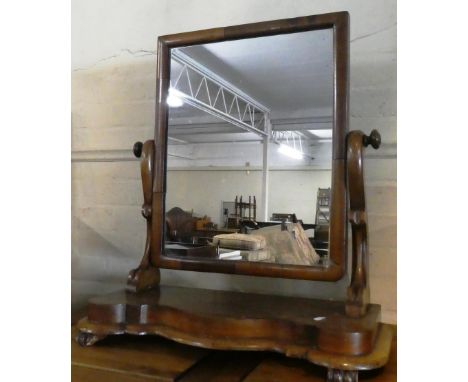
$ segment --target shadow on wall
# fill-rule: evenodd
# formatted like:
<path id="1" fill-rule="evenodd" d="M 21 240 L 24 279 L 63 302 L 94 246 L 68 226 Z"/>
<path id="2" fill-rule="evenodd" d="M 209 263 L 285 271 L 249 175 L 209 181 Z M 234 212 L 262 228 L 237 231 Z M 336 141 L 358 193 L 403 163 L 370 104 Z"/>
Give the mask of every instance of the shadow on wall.
<path id="1" fill-rule="evenodd" d="M 136 265 L 136 261 L 125 256 L 125 254 L 106 239 L 90 226 L 77 217 L 72 217 L 72 243 L 71 274 L 72 278 L 71 289 L 72 316 L 84 308 L 88 299 L 95 295 L 108 293 L 125 287 L 127 272 Z"/>

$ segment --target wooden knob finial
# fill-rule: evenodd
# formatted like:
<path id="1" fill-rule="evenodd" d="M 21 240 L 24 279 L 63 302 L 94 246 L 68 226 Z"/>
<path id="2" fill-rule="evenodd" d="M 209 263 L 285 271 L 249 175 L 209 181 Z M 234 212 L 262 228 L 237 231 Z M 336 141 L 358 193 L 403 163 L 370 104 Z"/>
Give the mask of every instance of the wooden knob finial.
<path id="1" fill-rule="evenodd" d="M 133 147 L 133 152 L 136 157 L 139 158 L 141 157 L 143 147 L 143 143 L 138 141 L 138 142 L 135 143 Z"/>
<path id="2" fill-rule="evenodd" d="M 381 138 L 380 134 L 376 129 L 372 130 L 369 136 L 364 135 L 363 138 L 363 143 L 366 148 L 369 144 L 375 149 L 378 149 L 380 146 L 381 142 Z"/>

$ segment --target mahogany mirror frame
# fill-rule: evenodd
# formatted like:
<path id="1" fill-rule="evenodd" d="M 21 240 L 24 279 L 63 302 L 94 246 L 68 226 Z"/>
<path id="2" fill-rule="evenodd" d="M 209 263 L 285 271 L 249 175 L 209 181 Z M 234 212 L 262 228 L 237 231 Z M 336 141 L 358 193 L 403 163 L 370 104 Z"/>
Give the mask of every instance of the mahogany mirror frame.
<path id="1" fill-rule="evenodd" d="M 346 136 L 348 128 L 349 82 L 349 12 L 336 12 L 332 13 L 211 29 L 162 36 L 158 38 L 157 55 L 157 69 L 156 116 L 154 142 L 154 162 L 151 213 L 152 218 L 149 256 L 151 265 L 157 268 L 247 275 L 325 281 L 336 281 L 344 277 L 347 254 L 347 203 L 346 178 Z M 165 202 L 166 190 L 168 123 L 168 110 L 167 99 L 170 80 L 171 49 L 185 46 L 291 33 L 311 31 L 323 29 L 333 29 L 333 70 L 334 86 L 332 162 L 331 203 L 330 212 L 329 251 L 330 265 L 309 266 L 240 261 L 222 261 L 218 260 L 168 257 L 164 253 Z"/>

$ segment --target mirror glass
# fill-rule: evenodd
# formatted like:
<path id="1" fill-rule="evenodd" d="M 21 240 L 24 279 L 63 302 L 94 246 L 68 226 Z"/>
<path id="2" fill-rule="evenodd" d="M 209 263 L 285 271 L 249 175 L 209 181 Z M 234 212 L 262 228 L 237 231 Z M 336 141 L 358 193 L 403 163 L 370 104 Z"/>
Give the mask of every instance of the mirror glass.
<path id="1" fill-rule="evenodd" d="M 245 261 L 314 266 L 325 266 L 328 261 L 329 219 L 331 181 L 333 106 L 334 81 L 333 76 L 333 29 L 311 31 L 190 46 L 171 49 L 171 77 L 167 103 L 169 107 L 165 247 L 165 255 L 224 261 Z"/>

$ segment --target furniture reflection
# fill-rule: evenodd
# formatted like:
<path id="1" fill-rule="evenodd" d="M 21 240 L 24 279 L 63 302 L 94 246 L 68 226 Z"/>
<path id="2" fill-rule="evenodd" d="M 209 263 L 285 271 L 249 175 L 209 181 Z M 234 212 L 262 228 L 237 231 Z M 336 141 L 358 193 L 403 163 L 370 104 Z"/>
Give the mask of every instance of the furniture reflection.
<path id="1" fill-rule="evenodd" d="M 312 240 L 313 245 L 320 254 L 325 257 L 328 257 L 330 218 L 331 192 L 331 188 L 319 188 L 317 192 L 316 211 L 315 219 L 314 236 Z"/>
<path id="2" fill-rule="evenodd" d="M 171 256 L 180 256 L 198 258 L 217 258 L 217 252 L 215 247 L 209 245 L 196 243 L 191 243 L 177 242 L 166 241 L 165 246 L 166 253 Z"/>
<path id="3" fill-rule="evenodd" d="M 173 241 L 179 241 L 192 242 L 192 234 L 195 228 L 195 220 L 192 213 L 187 212 L 178 207 L 174 207 L 166 213 L 166 239 Z"/>
<path id="4" fill-rule="evenodd" d="M 295 222 L 301 225 L 314 249 L 321 258 L 324 258 L 328 256 L 329 240 L 329 226 L 320 226 L 315 224 L 305 223 L 294 215 L 296 214 L 278 214 L 274 213 L 271 218 L 276 217 L 277 221 L 260 222 L 256 222 L 255 229 L 280 225 L 284 223 Z M 241 232 L 248 231 L 255 232 L 251 230 L 252 225 L 248 223 L 241 223 Z M 244 230 L 244 225 L 248 225 L 248 230 Z M 283 220 L 279 219 L 283 218 Z"/>
<path id="5" fill-rule="evenodd" d="M 227 220 L 227 228 L 236 229 L 240 227 L 241 221 L 256 221 L 256 209 L 257 211 L 256 197 L 248 195 L 248 202 L 244 201 L 242 195 L 239 197 L 236 195 L 234 203 L 234 213 L 229 216 Z"/>
<path id="6" fill-rule="evenodd" d="M 265 238 L 266 242 L 265 250 L 268 254 L 268 260 L 273 263 L 299 265 L 313 265 L 319 263 L 320 257 L 313 247 L 305 231 L 300 223 L 283 223 L 283 224 L 266 227 L 254 231 L 254 235 L 261 235 Z"/>
<path id="7" fill-rule="evenodd" d="M 270 247 L 262 252 L 243 251 L 240 255 L 243 260 L 250 261 L 260 261 L 284 264 L 292 264 L 311 265 L 317 263 L 316 254 L 322 257 L 328 256 L 328 225 L 306 224 L 296 218 L 296 213 L 273 213 L 270 222 L 256 222 L 256 197 L 249 197 L 249 203 L 242 202 L 242 196 L 236 197 L 235 202 L 235 211 L 239 212 L 231 220 L 237 228 L 228 228 L 218 229 L 208 217 L 199 218 L 194 216 L 193 211 L 189 212 L 177 207 L 171 208 L 166 214 L 166 229 L 165 240 L 172 245 L 166 247 L 170 256 L 196 256 L 211 257 L 216 256 L 209 247 L 203 254 L 203 247 L 211 243 L 214 237 L 222 234 L 247 233 L 259 235 L 267 234 Z M 295 244 L 287 245 L 288 240 L 277 240 L 276 236 L 281 237 L 283 231 L 287 231 L 291 224 L 297 225 L 294 231 L 300 232 L 300 237 L 305 239 L 310 249 L 299 251 L 295 248 Z M 174 243 L 193 244 L 192 246 L 185 246 L 174 247 Z M 312 229 L 314 234 L 310 237 Z M 287 255 L 290 250 L 292 255 Z M 304 232 L 309 229 L 309 233 Z"/>
<path id="8" fill-rule="evenodd" d="M 218 229 L 217 226 L 211 223 L 211 219 L 205 216 L 202 218 L 195 217 L 193 213 L 185 211 L 178 207 L 174 207 L 166 213 L 166 233 L 165 237 L 166 241 L 197 244 L 195 243 L 205 244 L 212 239 L 213 236 L 224 233 L 233 233 L 238 232 L 238 229 Z"/>
<path id="9" fill-rule="evenodd" d="M 294 223 L 298 221 L 295 213 L 273 213 L 270 219 L 271 221 L 276 222 L 284 222 L 282 221 L 289 222 L 294 222 Z"/>
<path id="10" fill-rule="evenodd" d="M 211 226 L 198 226 L 199 222 L 210 221 L 206 217 L 202 219 L 194 217 L 192 212 L 185 211 L 178 207 L 174 207 L 166 213 L 166 242 L 165 246 L 167 255 L 201 258 L 221 258 L 212 244 L 215 237 L 222 236 L 229 237 L 234 236 L 240 231 L 246 234 L 264 238 L 267 244 L 258 250 L 247 250 L 241 247 L 232 246 L 229 248 L 241 250 L 236 256 L 223 256 L 227 260 L 239 260 L 276 263 L 281 264 L 312 265 L 318 263 L 324 251 L 315 251 L 316 238 L 309 238 L 302 222 L 297 220 L 294 214 L 287 216 L 294 216 L 294 222 L 288 222 L 284 220 L 280 223 L 264 223 L 251 220 L 240 220 L 240 229 L 218 229 Z M 249 238 L 245 234 L 238 237 Z M 315 227 L 314 224 L 305 227 Z"/>
<path id="11" fill-rule="evenodd" d="M 315 225 L 329 225 L 330 217 L 330 210 L 331 192 L 331 188 L 319 188 L 317 192 L 316 212 L 315 219 Z"/>

